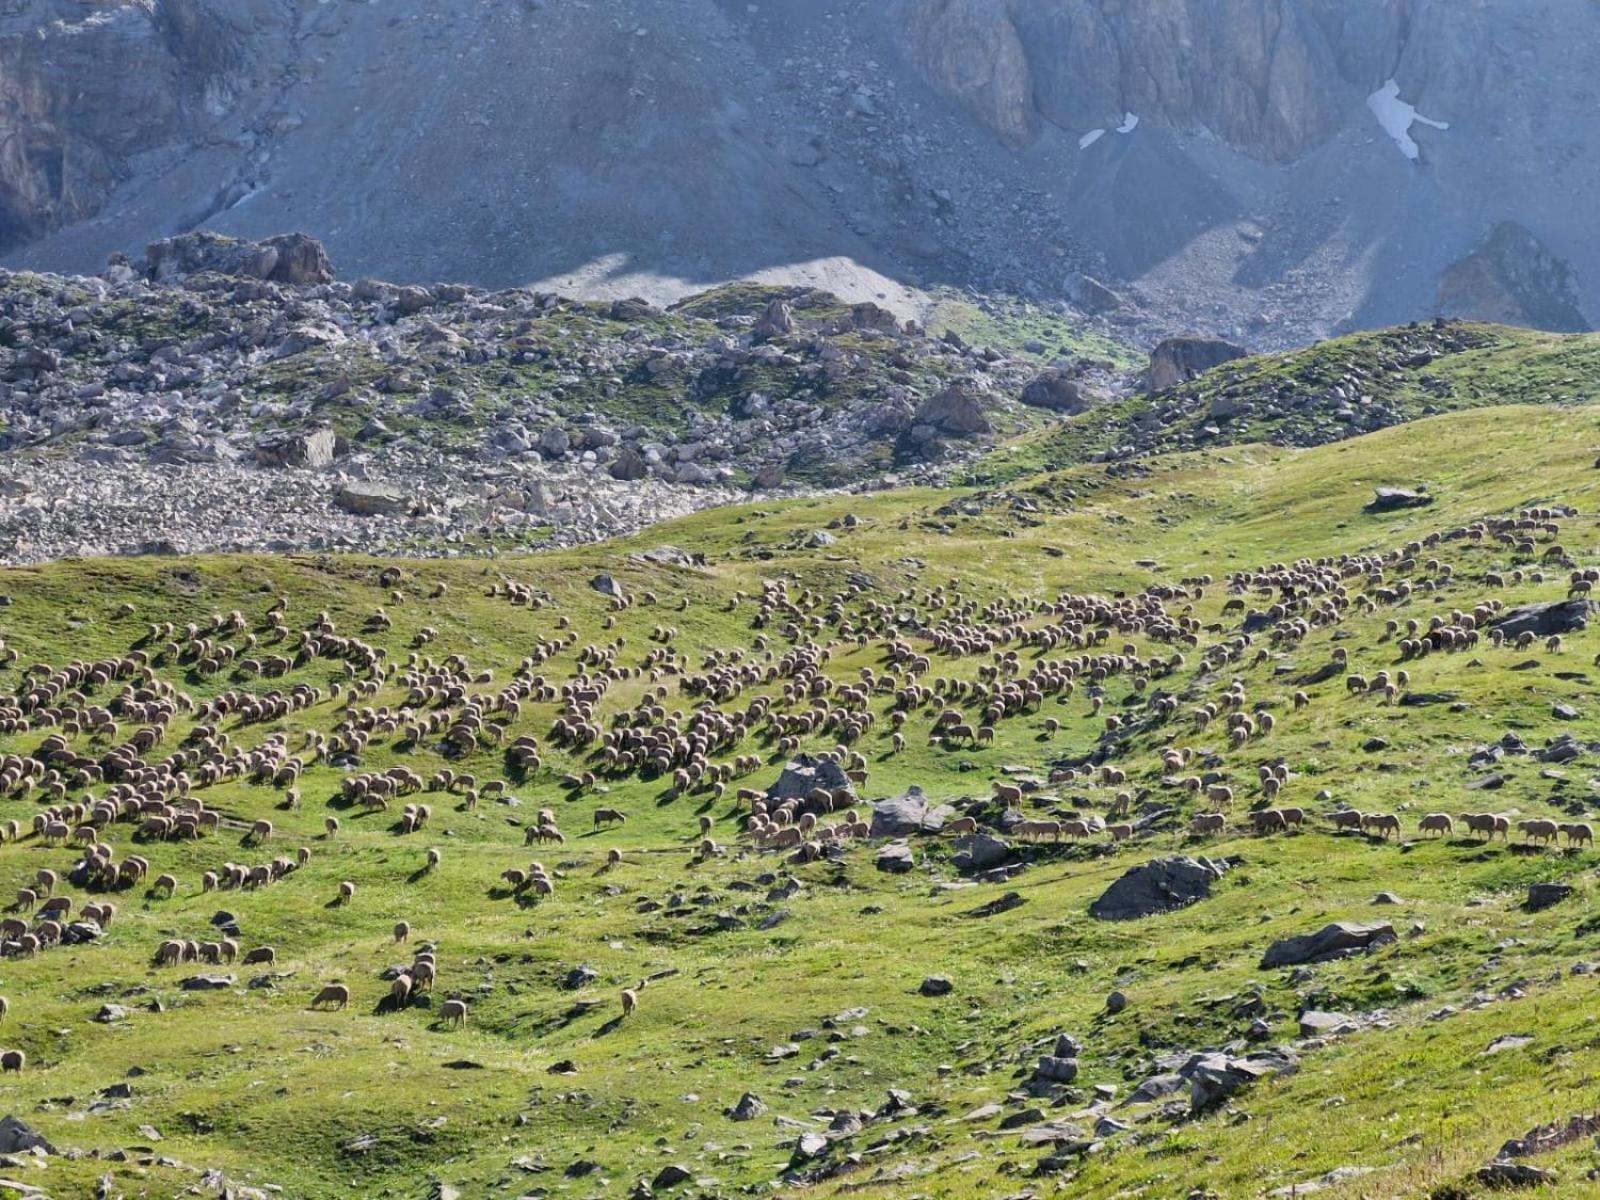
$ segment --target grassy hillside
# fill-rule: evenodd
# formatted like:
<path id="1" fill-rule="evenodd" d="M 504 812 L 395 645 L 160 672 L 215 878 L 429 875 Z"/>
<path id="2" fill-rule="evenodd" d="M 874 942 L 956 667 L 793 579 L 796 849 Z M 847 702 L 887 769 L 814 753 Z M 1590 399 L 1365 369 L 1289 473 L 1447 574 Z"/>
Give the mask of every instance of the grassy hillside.
<path id="1" fill-rule="evenodd" d="M 1130 396 L 996 450 L 972 472 L 975 480 L 995 482 L 1091 461 L 1255 442 L 1307 447 L 1337 441 L 1433 415 L 1479 407 L 1512 404 L 1576 404 L 1591 398 L 1600 382 L 1600 336 L 1553 334 L 1501 326 L 1449 321 L 1354 333 L 1300 350 L 1236 360 L 1159 394 Z"/>
<path id="2" fill-rule="evenodd" d="M 152 677 L 201 706 L 221 697 L 317 688 L 315 702 L 280 717 L 204 721 L 241 751 L 367 728 L 366 745 L 306 766 L 291 809 L 286 788 L 240 776 L 194 790 L 222 827 L 195 841 L 143 840 L 126 820 L 99 831 L 119 863 L 135 852 L 179 882 L 174 896 L 61 884 L 76 905 L 111 898 L 119 911 L 99 941 L 0 960 L 0 1047 L 26 1051 L 26 1070 L 0 1078 L 0 1106 L 51 1139 L 60 1154 L 4 1172 L 58 1196 L 166 1196 L 215 1177 L 296 1197 L 601 1195 L 754 1193 L 895 1196 L 1257 1196 L 1355 1167 L 1325 1197 L 1478 1195 L 1477 1173 L 1509 1137 L 1589 1109 L 1600 1054 L 1587 961 L 1600 955 L 1595 851 L 1419 835 L 1422 813 L 1480 811 L 1580 821 L 1590 809 L 1599 632 L 1571 633 L 1560 649 L 1478 646 L 1403 662 L 1386 624 L 1564 597 L 1569 568 L 1493 539 L 1448 539 L 1374 581 L 1347 577 L 1342 614 L 1295 641 L 1242 629 L 1281 595 L 1228 592 L 1228 573 L 1341 554 L 1376 554 L 1528 506 L 1571 505 L 1558 540 L 1578 566 L 1600 565 L 1600 408 L 1532 406 L 1463 411 L 1312 449 L 1249 445 L 1035 475 L 992 487 L 817 499 L 706 513 L 622 542 L 536 557 L 400 563 L 337 556 L 70 562 L 0 573 L 0 634 L 17 657 L 0 671 L 0 695 L 23 697 L 68 664 L 145 654 Z M 603 730 L 658 686 L 662 714 L 744 710 L 760 695 L 788 717 L 783 676 L 712 701 L 689 681 L 724 662 L 768 664 L 806 646 L 828 649 L 829 706 L 847 685 L 892 673 L 895 640 L 930 660 L 921 680 L 983 681 L 1014 650 L 1020 679 L 1044 661 L 1120 654 L 1124 668 L 993 723 L 993 741 L 930 740 L 938 704 L 911 710 L 895 751 L 888 691 L 870 695 L 874 724 L 847 747 L 866 760 L 858 810 L 917 785 L 996 831 L 1007 821 L 994 784 L 1018 782 L 1027 819 L 1105 816 L 1123 788 L 1150 825 L 1128 841 L 1006 839 L 1017 871 L 992 882 L 960 872 L 949 836 L 913 835 L 909 874 L 876 870 L 882 838 L 810 862 L 752 845 L 737 790 L 773 784 L 787 758 L 763 723 L 710 759 L 760 756 L 720 797 L 558 745 L 559 703 L 527 697 L 501 737 L 446 756 L 443 729 L 463 715 L 460 699 L 412 705 L 402 676 L 412 653 L 493 677 L 463 686 L 475 696 L 536 676 L 557 689 L 584 670 L 618 669 L 594 714 Z M 1208 900 L 1136 922 L 1094 921 L 1087 905 L 1128 867 L 1180 853 L 1235 860 Z M 1300 1064 L 1192 1115 L 1187 1093 L 1129 1104 L 1134 1088 L 1191 1051 L 1288 1046 Z M 116 734 L 92 732 L 132 678 L 67 688 L 70 726 L 38 724 L 38 706 L 1 714 L 0 753 L 39 755 L 56 733 L 87 763 L 125 743 L 146 720 L 115 712 Z M 1062 620 L 1040 605 L 1081 596 L 1143 597 L 1192 630 L 1194 645 L 1088 621 L 1089 646 L 1028 644 Z M 341 796 L 346 777 L 400 766 L 506 780 L 517 805 L 426 791 L 369 814 Z M 1399 938 L 1369 954 L 1304 967 L 1262 968 L 1268 945 L 1335 920 L 1391 921 Z M 31 785 L 0 797 L 24 835 L 0 846 L 0 883 L 8 891 L 81 856 L 27 831 L 52 798 Z M 243 948 L 274 946 L 274 966 L 152 965 L 165 939 L 213 939 L 219 910 L 236 918 Z M 1222 836 L 1186 832 L 1207 801 L 1168 781 L 1159 753 L 1170 745 L 1237 793 Z M 439 980 L 427 1006 L 388 1007 L 382 971 L 436 941 Z M 1291 773 L 1279 802 L 1310 813 L 1299 833 L 1254 835 L 1258 767 L 1283 762 Z M 265 888 L 202 893 L 201 874 L 302 848 L 310 861 Z M 1190 714 L 1236 684 L 1276 728 L 1231 747 L 1222 718 L 1198 730 Z M 386 650 L 389 674 L 293 651 L 312 626 Z M 1561 1195 L 1597 1194 L 1592 1136 L 1527 1161 L 1559 1173 Z M 1488 768 L 1471 756 L 1511 732 L 1533 750 L 1568 732 L 1586 746 L 1565 764 L 1512 753 Z M 1066 1033 L 1082 1044 L 1074 1083 L 1028 1091 L 1036 1063 Z M 1342 647 L 1352 673 L 1411 672 L 1393 704 L 1320 671 Z M 1327 816 L 1343 803 L 1400 817 L 1400 838 L 1334 833 Z M 1375 485 L 1426 483 L 1434 504 L 1387 515 L 1367 511 Z M 144 759 L 198 753 L 197 714 L 180 711 Z M 537 859 L 555 875 L 552 897 L 511 894 L 500 875 Z M 1343 1014 L 1358 1031 L 1304 1040 L 1296 1023 L 1307 1008 Z M 1006 627 L 975 653 L 936 649 L 933 633 Z M 566 843 L 524 849 L 522 826 L 553 808 Z M 1540 912 L 1522 907 L 1528 884 L 1569 882 L 1576 894 Z M 1050 775 L 1084 760 L 1124 769 L 1122 786 Z M 243 621 L 198 648 L 182 629 L 238 610 Z M 524 776 L 505 751 L 522 734 L 538 738 L 543 762 Z M 334 980 L 352 990 L 347 1010 L 311 1011 L 312 995 Z M 400 807 L 422 801 L 434 815 L 420 833 L 399 831 Z M 794 608 L 759 616 L 763 585 L 780 580 Z M 591 583 L 604 572 L 634 601 L 617 612 Z M 656 565 L 641 555 L 670 544 L 704 565 Z M 847 1132 L 810 1157 L 796 1146 L 833 1124 Z M 264 679 L 241 662 L 293 657 L 287 673 Z M 767 1107 L 750 1122 L 726 1114 L 749 1091 Z M 471 1005 L 460 1029 L 438 1018 L 451 995 Z M 67 801 L 113 786 L 65 776 Z M 234 976 L 217 991 L 182 990 L 198 974 Z M 444 724 L 413 743 L 405 728 L 434 712 Z M 619 992 L 644 980 L 637 1012 L 623 1019 Z M 225 644 L 234 656 L 213 674 L 197 665 Z M 245 845 L 257 819 L 274 822 L 269 844 Z M 839 743 L 830 729 L 800 739 L 815 753 Z M 412 925 L 410 948 L 391 943 L 396 920 Z M 598 806 L 628 819 L 594 832 Z M 719 852 L 700 854 L 702 815 Z M 580 964 L 594 982 L 562 986 Z"/>

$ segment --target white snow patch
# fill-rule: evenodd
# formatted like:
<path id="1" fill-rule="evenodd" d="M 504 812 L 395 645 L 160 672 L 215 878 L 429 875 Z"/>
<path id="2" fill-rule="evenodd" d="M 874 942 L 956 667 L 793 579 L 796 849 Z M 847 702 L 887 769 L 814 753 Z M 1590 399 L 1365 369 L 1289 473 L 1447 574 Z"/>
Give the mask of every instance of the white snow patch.
<path id="1" fill-rule="evenodd" d="M 1098 128 L 1085 133 L 1079 140 L 1079 146 L 1080 150 L 1087 149 L 1103 137 L 1106 132 L 1105 128 Z"/>
<path id="2" fill-rule="evenodd" d="M 1420 148 L 1410 134 L 1411 125 L 1418 122 L 1438 130 L 1448 130 L 1448 122 L 1438 121 L 1421 115 L 1414 106 L 1400 99 L 1398 82 L 1391 77 L 1384 86 L 1367 97 L 1367 104 L 1384 130 L 1394 141 L 1404 156 L 1413 162 L 1419 158 Z"/>
<path id="3" fill-rule="evenodd" d="M 1122 123 L 1117 127 L 1116 132 L 1120 134 L 1128 134 L 1133 132 L 1137 127 L 1140 121 L 1139 116 L 1130 112 L 1125 112 Z"/>

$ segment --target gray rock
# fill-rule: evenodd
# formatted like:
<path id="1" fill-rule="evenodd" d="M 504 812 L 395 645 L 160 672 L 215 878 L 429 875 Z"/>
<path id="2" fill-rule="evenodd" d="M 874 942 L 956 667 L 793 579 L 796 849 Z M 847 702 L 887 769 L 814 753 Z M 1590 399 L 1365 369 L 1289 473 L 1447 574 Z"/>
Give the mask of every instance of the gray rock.
<path id="1" fill-rule="evenodd" d="M 1198 1113 L 1215 1106 L 1240 1089 L 1268 1076 L 1298 1071 L 1298 1058 L 1287 1048 L 1274 1048 L 1239 1057 L 1222 1054 L 1195 1055 L 1178 1073 L 1189 1081 L 1191 1111 Z"/>
<path id="2" fill-rule="evenodd" d="M 1374 499 L 1367 507 L 1370 512 L 1386 512 L 1431 505 L 1434 501 L 1434 497 L 1425 492 L 1390 486 L 1380 486 L 1375 489 Z"/>
<path id="3" fill-rule="evenodd" d="M 726 1111 L 731 1120 L 742 1122 L 757 1119 L 768 1111 L 766 1104 L 755 1093 L 745 1092 L 733 1107 Z"/>
<path id="4" fill-rule="evenodd" d="M 1007 861 L 1012 855 L 1011 845 L 1003 839 L 984 832 L 980 832 L 955 838 L 951 862 L 959 871 L 967 872 L 987 871 Z"/>
<path id="5" fill-rule="evenodd" d="M 1351 922 L 1334 922 L 1314 933 L 1277 940 L 1269 947 L 1260 963 L 1263 969 L 1292 965 L 1321 962 L 1358 953 L 1397 940 L 1393 927 L 1388 921 L 1363 924 Z"/>
<path id="6" fill-rule="evenodd" d="M 1594 600 L 1572 599 L 1527 604 L 1509 610 L 1490 622 L 1490 628 L 1499 630 L 1506 638 L 1514 638 L 1524 633 L 1533 633 L 1537 638 L 1572 633 L 1586 628 L 1589 619 L 1600 607 Z"/>
<path id="7" fill-rule="evenodd" d="M 1148 862 L 1130 869 L 1108 887 L 1089 907 L 1090 916 L 1104 920 L 1121 920 L 1142 918 L 1184 907 L 1210 895 L 1212 884 L 1224 876 L 1228 868 L 1226 863 L 1205 858 L 1173 857 Z"/>
<path id="8" fill-rule="evenodd" d="M 945 805 L 933 806 L 919 787 L 914 786 L 901 796 L 874 802 L 870 828 L 871 837 L 902 837 L 917 833 L 937 833 L 953 813 L 953 809 Z"/>
<path id="9" fill-rule="evenodd" d="M 901 839 L 887 844 L 878 851 L 874 864 L 878 870 L 893 873 L 908 873 L 915 868 L 915 859 L 910 843 Z"/>
<path id="10" fill-rule="evenodd" d="M 406 496 L 398 489 L 387 485 L 368 483 L 352 483 L 343 485 L 335 492 L 334 501 L 339 508 L 359 516 L 392 515 L 406 512 L 409 506 Z"/>
<path id="11" fill-rule="evenodd" d="M 1299 1017 L 1298 1024 L 1301 1035 L 1305 1037 L 1351 1033 L 1359 1030 L 1359 1023 L 1345 1014 L 1315 1010 L 1308 1010 Z"/>
<path id="12" fill-rule="evenodd" d="M 1069 371 L 1052 367 L 1043 371 L 1025 386 L 1020 395 L 1021 402 L 1026 405 L 1069 415 L 1085 412 L 1091 405 L 1090 399 Z"/>
<path id="13" fill-rule="evenodd" d="M 991 433 L 992 427 L 980 398 L 981 394 L 974 385 L 956 382 L 923 403 L 914 417 L 916 424 L 929 426 L 940 433 L 960 438 L 974 437 Z"/>
<path id="14" fill-rule="evenodd" d="M 1529 912 L 1538 911 L 1551 906 L 1571 896 L 1575 889 L 1571 884 L 1555 882 L 1542 882 L 1529 885 L 1525 906 Z"/>
<path id="15" fill-rule="evenodd" d="M 41 1148 L 47 1155 L 56 1153 L 54 1146 L 44 1137 L 15 1116 L 8 1115 L 0 1119 L 0 1154 L 14 1154 Z"/>
<path id="16" fill-rule="evenodd" d="M 1210 369 L 1248 354 L 1245 348 L 1218 338 L 1196 335 L 1179 335 L 1162 340 L 1154 350 L 1142 380 L 1145 391 L 1158 392 L 1188 381 Z"/>

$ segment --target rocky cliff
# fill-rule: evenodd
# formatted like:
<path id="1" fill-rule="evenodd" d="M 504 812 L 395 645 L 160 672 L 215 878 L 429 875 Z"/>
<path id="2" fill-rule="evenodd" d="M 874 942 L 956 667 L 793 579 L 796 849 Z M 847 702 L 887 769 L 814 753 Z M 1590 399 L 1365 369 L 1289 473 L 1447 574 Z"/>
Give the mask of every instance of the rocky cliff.
<path id="1" fill-rule="evenodd" d="M 535 283 L 582 295 L 670 300 L 734 278 L 809 285 L 918 316 L 933 284 L 1059 301 L 1144 344 L 1190 329 L 1264 348 L 1436 312 L 1442 279 L 1506 221 L 1525 229 L 1544 254 L 1506 265 L 1535 282 L 1562 263 L 1576 312 L 1600 312 L 1600 247 L 1582 214 L 1600 185 L 1590 80 L 1600 74 L 1600 6 L 1585 0 L 805 0 L 614 0 L 588 7 L 545 0 L 388 0 L 380 5 L 278 0 L 15 0 L 0 14 L 0 260 L 10 267 L 96 272 L 109 256 L 198 226 L 249 238 L 303 228 L 355 274 L 504 286 Z M 1543 323 L 1549 307 L 1500 305 L 1494 312 Z"/>

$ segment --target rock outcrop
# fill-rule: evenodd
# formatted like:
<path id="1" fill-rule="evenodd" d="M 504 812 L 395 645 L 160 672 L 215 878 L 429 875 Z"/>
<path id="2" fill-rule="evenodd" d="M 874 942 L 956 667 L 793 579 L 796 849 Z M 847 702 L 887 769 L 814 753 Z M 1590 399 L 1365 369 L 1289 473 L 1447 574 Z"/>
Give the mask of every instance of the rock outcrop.
<path id="1" fill-rule="evenodd" d="M 1201 335 L 1181 335 L 1162 340 L 1154 349 L 1142 382 L 1146 391 L 1158 392 L 1188 381 L 1213 368 L 1248 355 L 1248 350 L 1225 340 Z"/>
<path id="2" fill-rule="evenodd" d="M 1202 858 L 1175 857 L 1153 861 L 1131 868 L 1109 886 L 1103 894 L 1090 904 L 1089 915 L 1104 920 L 1125 920 L 1146 917 L 1184 907 L 1209 896 L 1213 884 L 1227 872 L 1228 863 Z"/>
<path id="3" fill-rule="evenodd" d="M 1438 286 L 1435 312 L 1444 316 L 1510 324 L 1548 330 L 1574 332 L 1590 329 L 1577 298 L 1571 267 L 1542 244 L 1534 234 L 1518 222 L 1506 221 L 1497 224 L 1479 246 L 1443 273 Z"/>

